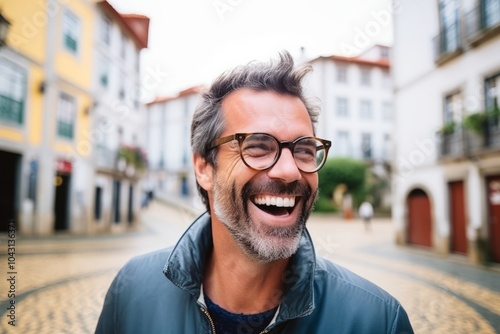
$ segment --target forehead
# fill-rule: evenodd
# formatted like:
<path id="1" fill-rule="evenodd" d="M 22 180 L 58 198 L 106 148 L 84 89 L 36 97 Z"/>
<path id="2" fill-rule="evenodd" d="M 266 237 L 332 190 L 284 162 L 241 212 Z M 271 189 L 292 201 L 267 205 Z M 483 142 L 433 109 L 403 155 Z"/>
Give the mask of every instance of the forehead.
<path id="1" fill-rule="evenodd" d="M 244 88 L 231 93 L 222 101 L 222 108 L 225 121 L 225 125 L 224 135 L 229 135 L 234 133 L 261 132 L 265 132 L 273 135 L 280 139 L 294 139 L 300 136 L 313 135 L 313 125 L 307 110 L 303 102 L 297 97 L 279 93 L 270 90 L 260 91 Z"/>

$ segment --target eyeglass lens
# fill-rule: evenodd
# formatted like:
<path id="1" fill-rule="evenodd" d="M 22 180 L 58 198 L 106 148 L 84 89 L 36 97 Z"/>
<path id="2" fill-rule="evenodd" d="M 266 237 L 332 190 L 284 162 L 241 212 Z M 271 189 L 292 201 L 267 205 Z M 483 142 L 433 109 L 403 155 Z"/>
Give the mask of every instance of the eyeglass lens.
<path id="1" fill-rule="evenodd" d="M 271 167 L 276 161 L 279 154 L 280 143 L 273 137 L 265 134 L 253 134 L 244 139 L 241 146 L 242 157 L 246 164 L 253 168 L 260 170 Z M 325 157 L 325 148 L 322 142 L 316 139 L 306 137 L 294 143 L 292 153 L 298 168 L 305 172 L 313 172 L 322 164 Z"/>

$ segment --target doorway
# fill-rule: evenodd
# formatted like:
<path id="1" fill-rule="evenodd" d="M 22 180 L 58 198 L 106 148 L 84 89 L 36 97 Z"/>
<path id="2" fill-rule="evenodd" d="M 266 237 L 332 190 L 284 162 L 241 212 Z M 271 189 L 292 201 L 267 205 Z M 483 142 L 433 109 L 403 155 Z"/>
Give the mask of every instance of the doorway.
<path id="1" fill-rule="evenodd" d="M 493 262 L 500 263 L 500 175 L 488 177 L 486 180 L 488 195 L 487 197 L 488 201 L 488 215 L 489 249 L 490 257 Z"/>
<path id="2" fill-rule="evenodd" d="M 2 171 L 0 174 L 0 187 L 1 191 L 0 200 L 0 231 L 4 232 L 8 230 L 9 221 L 14 220 L 17 227 L 17 213 L 18 209 L 17 202 L 17 192 L 20 173 L 21 155 L 14 153 L 4 151 L 0 151 L 0 160 L 2 163 Z"/>
<path id="3" fill-rule="evenodd" d="M 54 229 L 57 231 L 64 231 L 69 229 L 69 206 L 70 186 L 71 174 L 60 173 L 56 173 L 55 180 L 55 189 L 54 212 L 55 218 Z"/>
<path id="4" fill-rule="evenodd" d="M 408 220 L 408 243 L 419 246 L 428 247 L 432 247 L 432 225 L 430 201 L 426 193 L 420 189 L 413 189 L 408 196 L 407 200 Z"/>
<path id="5" fill-rule="evenodd" d="M 464 195 L 464 182 L 462 181 L 448 182 L 449 203 L 451 230 L 450 250 L 452 253 L 467 254 L 468 246 L 468 242 L 466 232 L 465 204 Z"/>

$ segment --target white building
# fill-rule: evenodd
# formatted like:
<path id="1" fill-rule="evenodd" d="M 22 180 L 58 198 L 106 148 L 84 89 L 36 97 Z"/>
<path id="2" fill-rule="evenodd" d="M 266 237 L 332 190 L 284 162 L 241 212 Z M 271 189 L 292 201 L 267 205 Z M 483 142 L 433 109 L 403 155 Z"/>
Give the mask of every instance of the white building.
<path id="1" fill-rule="evenodd" d="M 313 72 L 308 76 L 306 85 L 309 95 L 320 98 L 322 110 L 318 124 L 318 136 L 333 140 L 333 146 L 329 153 L 329 157 L 348 157 L 367 161 L 377 176 L 381 178 L 389 178 L 388 168 L 392 157 L 391 137 L 393 129 L 392 104 L 392 88 L 390 74 L 389 47 L 376 45 L 357 57 L 323 56 L 312 60 Z M 387 197 L 382 205 L 390 206 L 389 201 Z"/>
<path id="2" fill-rule="evenodd" d="M 475 263 L 486 255 L 491 261 L 500 262 L 500 165 L 500 123 L 498 113 L 490 112 L 499 106 L 500 92 L 500 0 L 401 0 L 394 17 L 393 78 L 395 89 L 395 130 L 394 139 L 396 150 L 393 178 L 393 190 L 394 194 L 393 215 L 398 242 L 427 247 L 442 253 L 456 253 L 466 255 Z"/>
<path id="3" fill-rule="evenodd" d="M 172 196 L 181 197 L 185 199 L 193 199 L 197 198 L 196 182 L 194 178 L 194 172 L 192 167 L 190 139 L 190 129 L 192 117 L 200 98 L 200 93 L 204 88 L 200 85 L 183 90 L 174 96 L 159 97 L 147 105 L 148 142 L 149 164 L 149 181 L 155 192 Z"/>
<path id="4" fill-rule="evenodd" d="M 139 15 L 118 13 L 108 1 L 100 1 L 96 7 L 94 38 L 94 67 L 93 94 L 95 98 L 95 104 L 93 108 L 93 124 L 92 131 L 89 135 L 89 141 L 93 146 L 95 174 L 93 213 L 96 230 L 120 229 L 132 224 L 136 221 L 142 194 L 140 179 L 147 167 L 144 158 L 146 142 L 145 130 L 146 108 L 140 101 L 140 53 L 148 44 L 149 18 Z"/>

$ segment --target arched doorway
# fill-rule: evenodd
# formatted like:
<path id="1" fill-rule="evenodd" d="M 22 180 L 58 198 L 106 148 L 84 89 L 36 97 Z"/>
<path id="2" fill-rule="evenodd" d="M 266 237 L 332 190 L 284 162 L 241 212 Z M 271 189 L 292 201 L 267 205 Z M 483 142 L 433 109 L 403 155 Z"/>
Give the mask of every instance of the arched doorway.
<path id="1" fill-rule="evenodd" d="M 432 247 L 432 225 L 430 201 L 426 193 L 420 189 L 414 189 L 409 193 L 407 200 L 408 224 L 408 243 L 410 244 L 427 247 Z"/>

